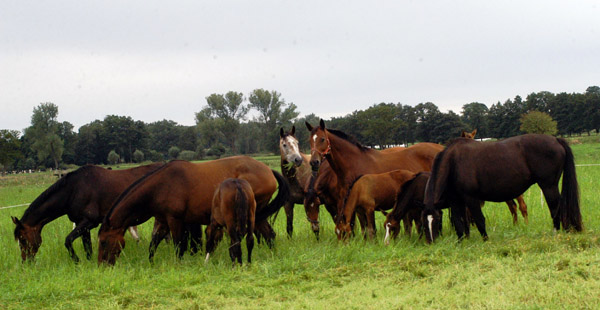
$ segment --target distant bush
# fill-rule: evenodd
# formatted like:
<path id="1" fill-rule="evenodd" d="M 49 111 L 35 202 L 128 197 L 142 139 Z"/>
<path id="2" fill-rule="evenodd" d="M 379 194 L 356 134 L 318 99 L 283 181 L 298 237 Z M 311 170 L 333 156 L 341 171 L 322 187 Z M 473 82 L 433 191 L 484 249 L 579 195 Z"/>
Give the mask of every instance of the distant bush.
<path id="1" fill-rule="evenodd" d="M 195 160 L 196 158 L 196 153 L 192 151 L 186 150 L 185 150 L 180 153 L 179 154 L 178 159 L 189 161 Z"/>
<path id="2" fill-rule="evenodd" d="M 213 156 L 217 158 L 220 158 L 226 152 L 226 148 L 221 144 L 214 144 L 206 153 L 207 156 Z"/>
<path id="3" fill-rule="evenodd" d="M 133 161 L 136 163 L 140 163 L 144 161 L 144 154 L 143 152 L 139 150 L 135 150 L 133 154 Z"/>
<path id="4" fill-rule="evenodd" d="M 157 150 L 152 150 L 150 151 L 149 152 L 148 157 L 147 159 L 153 162 L 159 162 L 164 161 L 164 157 L 162 153 L 155 151 Z"/>
<path id="5" fill-rule="evenodd" d="M 113 165 L 119 163 L 120 157 L 116 152 L 115 150 L 111 150 L 108 155 L 107 160 L 109 164 Z"/>
<path id="6" fill-rule="evenodd" d="M 169 147 L 168 154 L 171 159 L 176 159 L 181 151 L 182 150 L 178 147 L 174 146 L 170 148 Z"/>

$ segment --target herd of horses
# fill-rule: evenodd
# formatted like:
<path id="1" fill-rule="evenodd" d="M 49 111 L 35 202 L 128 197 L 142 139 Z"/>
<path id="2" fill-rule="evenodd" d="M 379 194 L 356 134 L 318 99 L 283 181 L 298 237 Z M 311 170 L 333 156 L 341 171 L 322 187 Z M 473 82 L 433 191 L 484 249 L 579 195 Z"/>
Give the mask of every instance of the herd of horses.
<path id="1" fill-rule="evenodd" d="M 151 261 L 160 242 L 169 236 L 175 246 L 176 256 L 181 257 L 189 249 L 193 255 L 202 244 L 202 225 L 206 226 L 206 262 L 227 230 L 230 241 L 229 253 L 233 262 L 242 263 L 241 241 L 245 238 L 249 263 L 256 236 L 258 242 L 264 241 L 270 247 L 274 246 L 275 233 L 269 220 L 283 205 L 287 218 L 286 231 L 291 238 L 293 231 L 294 204 L 303 204 L 308 221 L 318 240 L 320 231 L 319 208 L 323 204 L 334 222 L 337 238 L 343 240 L 354 234 L 355 218 L 359 221 L 364 238 L 376 237 L 375 211 L 385 214 L 385 244 L 399 235 L 401 221 L 406 234 L 411 235 L 413 224 L 429 244 L 440 235 L 443 209 L 449 209 L 450 220 L 459 239 L 469 235 L 470 225 L 474 224 L 484 239 L 488 238 L 482 208 L 484 201 L 506 202 L 516 224 L 517 218 L 515 198 L 527 223 L 527 208 L 521 196 L 531 185 L 538 184 L 544 194 L 555 230 L 581 231 L 583 227 L 579 205 L 579 194 L 572 151 L 563 139 L 549 136 L 528 134 L 494 142 L 481 142 L 473 139 L 476 132 L 466 133 L 444 146 L 425 142 L 406 147 L 395 147 L 379 151 L 364 146 L 343 132 L 327 128 L 322 119 L 316 127 L 307 123 L 311 154 L 301 154 L 294 127 L 288 132 L 280 129 L 281 174 L 251 157 L 237 156 L 198 163 L 176 160 L 166 163 L 157 163 L 124 170 L 111 170 L 89 165 L 80 168 L 64 176 L 34 200 L 20 219 L 13 217 L 15 238 L 19 243 L 23 262 L 34 258 L 42 242 L 41 231 L 46 224 L 65 214 L 76 226 L 66 238 L 65 245 L 74 261 L 80 261 L 72 246 L 74 240 L 81 236 L 87 259 L 92 257 L 90 230 L 101 224 L 98 235 L 98 263 L 114 264 L 125 245 L 124 235 L 127 229 L 143 223 L 153 217 L 155 221 L 149 248 L 149 257 Z M 563 182 L 559 192 L 559 181 L 562 175 Z"/>

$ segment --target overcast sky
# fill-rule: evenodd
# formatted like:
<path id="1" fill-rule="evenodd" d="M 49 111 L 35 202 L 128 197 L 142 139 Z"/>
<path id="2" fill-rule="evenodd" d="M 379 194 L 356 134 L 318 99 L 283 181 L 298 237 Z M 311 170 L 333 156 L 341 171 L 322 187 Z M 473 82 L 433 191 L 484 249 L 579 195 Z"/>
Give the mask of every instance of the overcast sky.
<path id="1" fill-rule="evenodd" d="M 206 103 L 207 96 L 232 90 L 248 94 L 256 88 L 279 91 L 286 101 L 296 104 L 301 115 L 313 113 L 324 118 L 345 115 L 383 101 L 413 105 L 431 100 L 443 111 L 452 110 L 459 113 L 464 104 L 476 101 L 488 104 L 544 90 L 555 92 L 584 92 L 589 85 L 600 85 L 600 2 L 596 1 L 315 1 L 45 1 L 1 0 L 0 5 L 0 128 L 21 130 L 29 126 L 33 108 L 44 102 L 52 102 L 59 107 L 59 121 L 71 122 L 76 128 L 112 113 L 149 123 L 167 118 L 183 125 L 195 125 L 194 116 Z"/>

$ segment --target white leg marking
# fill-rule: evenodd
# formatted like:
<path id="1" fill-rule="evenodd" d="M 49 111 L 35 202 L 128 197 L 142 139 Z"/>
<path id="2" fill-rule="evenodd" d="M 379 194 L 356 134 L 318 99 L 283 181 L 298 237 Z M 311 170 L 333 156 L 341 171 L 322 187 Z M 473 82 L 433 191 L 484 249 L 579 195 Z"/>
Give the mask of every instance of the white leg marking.
<path id="1" fill-rule="evenodd" d="M 427 217 L 428 225 L 431 241 L 433 241 L 432 226 L 433 217 L 432 215 L 428 215 Z"/>
<path id="2" fill-rule="evenodd" d="M 384 239 L 384 243 L 385 245 L 389 245 L 390 228 L 390 224 L 389 222 L 386 226 L 386 234 Z"/>
<path id="3" fill-rule="evenodd" d="M 205 260 L 205 263 L 208 263 L 209 259 L 210 253 L 207 253 Z"/>

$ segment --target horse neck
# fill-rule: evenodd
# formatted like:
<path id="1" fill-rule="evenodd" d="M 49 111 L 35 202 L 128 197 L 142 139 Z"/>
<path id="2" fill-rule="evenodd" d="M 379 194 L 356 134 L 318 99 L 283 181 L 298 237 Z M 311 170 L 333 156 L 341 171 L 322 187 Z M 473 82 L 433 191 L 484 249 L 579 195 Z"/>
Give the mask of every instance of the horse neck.
<path id="1" fill-rule="evenodd" d="M 360 174 L 364 174 L 357 168 L 357 164 L 364 165 L 370 165 L 375 164 L 373 151 L 371 150 L 364 151 L 352 143 L 333 134 L 328 133 L 328 137 L 330 141 L 331 151 L 329 155 L 325 155 L 327 160 L 338 178 L 338 182 L 342 183 L 342 184 L 351 182 Z"/>
<path id="2" fill-rule="evenodd" d="M 424 203 L 427 208 L 431 208 L 435 205 L 440 202 L 442 196 L 446 189 L 451 168 L 448 163 L 449 161 L 449 155 L 446 151 L 435 158 L 430 177 L 425 188 Z"/>
<path id="3" fill-rule="evenodd" d="M 59 217 L 68 213 L 68 205 L 70 201 L 71 192 L 70 188 L 62 188 L 45 198 L 44 201 L 34 206 L 30 206 L 23 216 L 21 220 L 24 224 L 31 226 L 39 226 L 41 230 L 43 226 Z"/>

